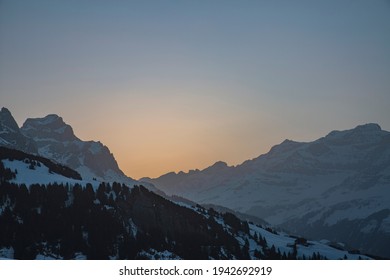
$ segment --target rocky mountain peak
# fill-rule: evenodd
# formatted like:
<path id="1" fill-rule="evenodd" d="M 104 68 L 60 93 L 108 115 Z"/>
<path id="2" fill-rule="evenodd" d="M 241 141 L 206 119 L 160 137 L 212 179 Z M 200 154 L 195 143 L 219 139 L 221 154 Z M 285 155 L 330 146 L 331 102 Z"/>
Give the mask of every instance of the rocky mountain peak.
<path id="1" fill-rule="evenodd" d="M 28 118 L 23 125 L 21 129 L 22 133 L 27 136 L 36 139 L 53 139 L 59 141 L 73 141 L 78 139 L 74 134 L 72 127 L 64 122 L 62 118 L 55 114 L 50 114 L 45 117 L 41 118 Z"/>
<path id="2" fill-rule="evenodd" d="M 36 153 L 37 149 L 34 142 L 29 139 L 22 134 L 16 122 L 11 113 L 8 109 L 3 107 L 0 111 L 0 146 L 9 147 L 7 148 L 17 149 L 25 152 L 32 153 Z"/>
<path id="3" fill-rule="evenodd" d="M 11 113 L 7 108 L 3 107 L 0 111 L 0 125 L 2 129 L 3 130 L 1 131 L 6 130 L 14 132 L 18 132 L 19 130 L 19 128 L 16 122 Z"/>

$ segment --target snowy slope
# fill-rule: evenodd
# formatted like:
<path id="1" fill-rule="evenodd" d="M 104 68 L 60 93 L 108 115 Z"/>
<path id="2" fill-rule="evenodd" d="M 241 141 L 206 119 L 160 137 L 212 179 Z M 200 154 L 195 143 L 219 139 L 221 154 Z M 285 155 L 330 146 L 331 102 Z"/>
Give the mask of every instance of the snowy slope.
<path id="1" fill-rule="evenodd" d="M 294 246 L 296 249 L 296 254 L 298 259 L 309 258 L 313 256 L 313 254 L 319 254 L 329 260 L 347 259 L 351 260 L 366 259 L 371 259 L 370 257 L 361 254 L 355 250 L 348 250 L 343 243 L 334 244 L 338 246 L 333 246 L 331 242 L 327 240 L 315 241 L 309 240 L 299 237 L 289 235 L 283 232 L 279 232 L 273 229 L 250 223 L 249 224 L 249 234 L 242 232 L 237 232 L 230 227 L 224 220 L 220 213 L 216 212 L 214 218 L 220 224 L 224 227 L 226 231 L 234 235 L 241 245 L 244 245 L 246 238 L 249 242 L 249 251 L 252 259 L 257 258 L 254 254 L 255 250 L 262 250 L 254 236 L 265 238 L 268 248 L 274 246 L 276 251 L 280 251 L 282 255 L 284 252 L 286 255 L 294 253 Z M 186 207 L 195 211 L 202 215 L 206 216 L 207 219 L 211 216 L 200 209 L 199 206 L 175 202 L 177 204 Z"/>
<path id="2" fill-rule="evenodd" d="M 187 173 L 169 173 L 155 179 L 144 179 L 167 193 L 182 196 L 199 203 L 216 204 L 259 217 L 274 225 L 302 235 L 309 235 L 313 238 L 339 240 L 352 243 L 362 249 L 368 249 L 375 240 L 390 240 L 390 133 L 382 130 L 377 124 L 366 124 L 347 131 L 334 131 L 314 142 L 302 143 L 287 140 L 271 149 L 268 153 L 235 167 L 229 167 L 225 163 L 219 162 L 208 168 Z M 374 253 L 390 255 L 390 250 L 384 250 L 378 241 Z M 353 229 L 354 233 L 348 232 L 348 228 Z"/>
<path id="3" fill-rule="evenodd" d="M 133 259 L 292 259 L 371 259 L 367 256 L 347 249 L 338 244 L 338 248 L 333 247 L 326 241 L 318 242 L 296 237 L 251 223 L 239 219 L 231 213 L 221 213 L 195 205 L 182 206 L 165 199 L 141 187 L 130 188 L 120 186 L 115 190 L 100 185 L 95 195 L 87 188 L 69 192 L 71 200 L 64 194 L 59 186 L 54 193 L 43 187 L 36 187 L 34 192 L 24 192 L 17 185 L 0 192 L 0 225 L 4 226 L 4 220 L 8 229 L 23 231 L 26 235 L 19 235 L 5 240 L 0 250 L 0 258 L 39 259 L 119 259 L 128 256 Z M 56 200 L 56 207 L 49 203 L 39 203 L 37 192 L 50 201 Z M 15 207 L 22 202 L 26 205 L 35 205 L 31 210 Z M 62 229 L 53 232 L 49 229 L 55 225 Z M 58 225 L 51 217 L 62 217 Z M 118 193 L 115 199 L 109 199 L 114 191 Z M 40 227 L 35 227 L 32 221 L 40 221 Z M 68 234 L 74 232 L 75 239 L 69 239 Z M 22 241 L 26 246 L 18 246 Z M 92 194 L 90 202 L 87 197 Z M 125 254 L 131 250 L 130 256 Z M 2 219 L 5 214 L 7 219 Z M 129 246 L 129 242 L 135 246 Z"/>
<path id="4" fill-rule="evenodd" d="M 88 181 L 83 181 L 70 178 L 64 176 L 60 174 L 54 173 L 49 171 L 49 168 L 45 165 L 41 163 L 33 169 L 30 168 L 30 164 L 22 161 L 14 160 L 11 161 L 7 159 L 8 160 L 2 160 L 3 164 L 4 164 L 5 168 L 9 168 L 13 171 L 17 171 L 16 179 L 10 180 L 10 182 L 18 184 L 25 184 L 28 186 L 32 184 L 39 184 L 60 183 L 64 183 L 64 184 L 68 183 L 72 185 L 77 184 L 85 183 Z"/>
<path id="5" fill-rule="evenodd" d="M 369 259 L 369 257 L 346 250 L 339 249 L 329 246 L 329 241 L 318 242 L 320 241 L 307 241 L 306 244 L 297 244 L 297 254 L 299 258 L 310 256 L 314 254 L 319 253 L 324 256 L 328 259 L 334 260 L 346 258 L 350 260 L 365 259 Z M 251 234 L 257 233 L 257 235 L 263 236 L 267 240 L 267 244 L 270 246 L 274 245 L 278 249 L 283 253 L 289 254 L 293 252 L 293 245 L 296 242 L 297 238 L 292 237 L 282 233 L 275 234 L 268 231 L 260 227 L 254 225 L 250 225 Z"/>
<path id="6" fill-rule="evenodd" d="M 261 217 L 274 224 L 280 224 L 288 218 L 299 217 L 306 214 L 308 209 L 318 210 L 350 202 L 351 206 L 362 205 L 353 209 L 341 209 L 327 217 L 327 223 L 332 224 L 347 217 L 358 218 L 365 217 L 369 214 L 389 206 L 390 202 L 389 178 L 390 174 L 390 144 L 389 140 L 390 133 L 382 131 L 376 131 L 384 137 L 379 137 L 374 132 L 374 137 L 368 133 L 366 137 L 367 143 L 356 143 L 356 146 L 349 145 L 349 141 L 344 144 L 336 143 L 343 140 L 345 132 L 334 133 L 313 143 L 298 143 L 290 141 L 286 141 L 275 147 L 267 154 L 236 167 L 229 167 L 225 164 L 220 162 L 204 170 L 178 174 L 170 173 L 159 178 L 148 180 L 167 193 L 183 196 L 200 203 L 210 203 L 219 204 L 243 212 L 256 214 L 256 205 L 267 210 L 259 210 Z M 282 210 L 287 207 L 288 212 Z M 368 147 L 362 150 L 363 145 Z"/>

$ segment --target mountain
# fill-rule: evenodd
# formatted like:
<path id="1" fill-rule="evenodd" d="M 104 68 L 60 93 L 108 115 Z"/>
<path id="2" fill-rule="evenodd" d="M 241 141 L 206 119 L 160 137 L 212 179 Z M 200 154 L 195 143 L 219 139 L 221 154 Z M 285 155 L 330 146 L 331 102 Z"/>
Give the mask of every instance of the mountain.
<path id="1" fill-rule="evenodd" d="M 231 213 L 219 213 L 212 209 L 206 209 L 198 205 L 190 205 L 183 203 L 175 203 L 156 194 L 141 186 L 128 187 L 117 183 L 101 183 L 95 188 L 89 183 L 78 181 L 77 172 L 56 164 L 44 158 L 5 148 L 0 148 L 0 258 L 17 259 L 207 259 L 370 259 L 370 257 L 344 247 L 340 244 L 330 244 L 325 241 L 311 241 L 301 237 L 293 236 L 241 220 Z M 29 174 L 37 173 L 35 177 L 43 181 L 26 185 L 17 181 L 26 175 L 25 163 L 29 163 Z M 59 182 L 46 182 L 49 174 L 66 181 Z"/>
<path id="2" fill-rule="evenodd" d="M 20 150 L 30 153 L 37 153 L 37 148 L 35 145 L 34 141 L 33 141 L 22 134 L 17 124 L 10 111 L 6 108 L 2 108 L 0 111 L 0 146 L 3 146 Z"/>
<path id="3" fill-rule="evenodd" d="M 0 238 L 0 258 L 33 259 L 205 259 L 352 259 L 369 258 L 351 247 L 331 240 L 310 241 L 305 238 L 310 232 L 296 228 L 300 232 L 293 235 L 278 231 L 260 218 L 254 220 L 253 215 L 259 216 L 254 208 L 250 205 L 251 198 L 243 199 L 244 192 L 238 193 L 245 185 L 237 189 L 234 199 L 249 202 L 235 210 L 239 218 L 229 209 L 219 200 L 210 199 L 208 208 L 187 200 L 182 196 L 170 197 L 134 185 L 135 181 L 125 176 L 120 170 L 113 156 L 105 146 L 99 142 L 80 140 L 74 133 L 72 127 L 65 123 L 61 117 L 53 114 L 42 118 L 28 119 L 20 130 L 8 109 L 2 109 L 0 143 Z M 226 187 L 231 180 L 240 181 L 244 172 L 221 161 L 204 170 L 167 174 L 164 178 L 174 189 L 191 191 L 188 176 L 199 176 L 191 184 L 198 187 L 203 181 L 207 184 L 203 190 L 199 188 L 199 196 L 216 195 L 221 189 L 206 189 L 223 183 Z M 298 147 L 294 142 L 287 141 L 281 150 L 283 155 Z M 374 243 L 388 249 L 388 240 L 379 234 Z M 387 211 L 371 214 L 367 219 L 386 219 Z M 222 190 L 222 198 L 228 202 L 230 189 Z M 364 231 L 369 232 L 376 224 L 357 223 L 365 226 Z M 243 164 L 249 166 L 255 171 L 254 160 Z M 178 179 L 183 185 L 178 187 L 170 183 Z M 251 179 L 251 173 L 247 169 L 247 179 Z M 31 146 L 32 153 L 27 153 Z M 385 177 L 380 182 L 387 182 Z"/>
<path id="4" fill-rule="evenodd" d="M 118 182 L 127 184 L 131 186 L 137 183 L 137 182 L 123 173 L 120 169 L 113 155 L 106 146 L 99 142 L 91 141 L 81 141 L 74 133 L 72 127 L 64 122 L 62 118 L 57 115 L 53 114 L 48 115 L 42 118 L 28 118 L 20 129 L 8 109 L 2 108 L 0 112 L 0 146 L 11 148 L 43 156 L 51 160 L 71 168 L 79 172 L 84 180 L 93 181 Z"/>
<path id="5" fill-rule="evenodd" d="M 230 167 L 225 163 L 219 162 L 208 168 L 187 173 L 169 173 L 155 179 L 144 178 L 143 180 L 151 183 L 168 194 L 175 194 L 189 199 L 201 204 L 214 204 L 259 217 L 274 226 L 295 234 L 299 233 L 311 238 L 320 239 L 337 240 L 373 254 L 390 257 L 390 133 L 381 129 L 378 124 L 365 124 L 346 131 L 333 131 L 324 137 L 312 142 L 304 143 L 287 140 L 274 147 L 267 153 L 235 167 Z"/>

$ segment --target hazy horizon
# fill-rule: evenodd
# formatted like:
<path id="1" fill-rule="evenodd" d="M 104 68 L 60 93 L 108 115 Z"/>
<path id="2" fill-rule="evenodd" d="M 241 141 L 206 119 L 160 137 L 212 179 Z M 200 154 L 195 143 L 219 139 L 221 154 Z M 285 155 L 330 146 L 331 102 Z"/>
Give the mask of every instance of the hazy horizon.
<path id="1" fill-rule="evenodd" d="M 204 168 L 218 161 L 224 161 L 231 165 L 236 165 L 265 153 L 273 146 L 287 139 L 298 141 L 312 141 L 334 130 L 350 129 L 364 123 L 377 123 L 385 130 L 390 131 L 390 5 L 388 1 L 257 1 L 137 1 L 122 2 L 90 1 L 12 1 L 2 0 L 0 5 L 0 106 L 10 110 L 20 126 L 29 117 L 43 117 L 54 112 L 73 128 L 76 135 L 83 140 L 100 141 L 110 148 L 122 170 L 132 178 L 157 177 L 168 172 Z"/>

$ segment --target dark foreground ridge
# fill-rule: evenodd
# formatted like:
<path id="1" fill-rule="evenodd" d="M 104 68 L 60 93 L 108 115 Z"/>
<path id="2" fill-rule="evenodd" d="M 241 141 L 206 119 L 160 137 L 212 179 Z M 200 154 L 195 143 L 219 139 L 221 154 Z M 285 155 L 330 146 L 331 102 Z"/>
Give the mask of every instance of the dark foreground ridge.
<path id="1" fill-rule="evenodd" d="M 8 251 L 8 258 L 21 259 L 135 259 L 318 259 L 335 258 L 335 255 L 322 255 L 320 251 L 310 250 L 311 243 L 303 238 L 289 236 L 290 243 L 288 248 L 280 248 L 274 245 L 272 240 L 279 237 L 272 229 L 265 229 L 238 219 L 235 215 L 229 213 L 221 214 L 212 209 L 208 210 L 198 205 L 194 208 L 178 205 L 140 186 L 131 188 L 117 183 L 110 184 L 102 183 L 95 190 L 90 183 L 84 187 L 78 184 L 71 186 L 67 184 L 50 184 L 46 185 L 34 184 L 28 187 L 7 182 L 3 177 L 0 186 L 0 252 Z M 355 252 L 340 251 L 327 246 L 327 253 L 331 248 L 337 253 L 338 258 L 368 258 Z"/>

